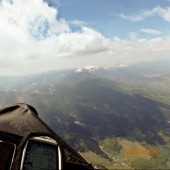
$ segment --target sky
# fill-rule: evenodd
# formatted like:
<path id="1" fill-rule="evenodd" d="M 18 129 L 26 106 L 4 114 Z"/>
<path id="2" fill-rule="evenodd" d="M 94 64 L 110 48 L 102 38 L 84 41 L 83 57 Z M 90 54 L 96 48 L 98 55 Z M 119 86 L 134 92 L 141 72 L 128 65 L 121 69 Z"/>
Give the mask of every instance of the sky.
<path id="1" fill-rule="evenodd" d="M 0 0 L 0 76 L 13 75 L 24 75 L 38 73 L 53 70 L 87 66 L 91 65 L 96 66 L 114 65 L 123 63 L 170 58 L 170 0 L 83 0 Z"/>

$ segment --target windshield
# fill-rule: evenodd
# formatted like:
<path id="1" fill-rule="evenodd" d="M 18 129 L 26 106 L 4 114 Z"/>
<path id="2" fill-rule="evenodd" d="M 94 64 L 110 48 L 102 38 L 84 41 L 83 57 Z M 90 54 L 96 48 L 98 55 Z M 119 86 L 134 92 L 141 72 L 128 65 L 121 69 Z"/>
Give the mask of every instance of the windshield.
<path id="1" fill-rule="evenodd" d="M 14 152 L 15 150 L 15 146 L 12 144 L 8 143 L 0 142 L 0 170 L 5 170 L 9 169 L 10 170 L 12 164 Z"/>

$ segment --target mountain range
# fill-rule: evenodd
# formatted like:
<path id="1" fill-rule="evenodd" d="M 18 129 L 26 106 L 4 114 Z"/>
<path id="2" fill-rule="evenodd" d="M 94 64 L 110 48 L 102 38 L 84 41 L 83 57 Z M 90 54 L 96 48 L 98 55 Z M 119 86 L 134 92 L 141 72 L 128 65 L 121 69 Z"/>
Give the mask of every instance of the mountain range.
<path id="1" fill-rule="evenodd" d="M 169 60 L 163 60 L 159 61 L 147 61 L 138 63 L 122 64 L 114 66 L 109 66 L 99 67 L 93 66 L 79 67 L 71 69 L 51 71 L 33 75 L 0 77 L 0 106 L 4 106 L 15 103 L 26 103 L 31 105 L 38 111 L 39 115 L 54 131 L 79 152 L 86 152 L 90 151 L 108 159 L 108 155 L 101 150 L 101 145 L 108 142 L 102 142 L 109 139 L 124 139 L 131 141 L 136 141 L 145 146 L 164 146 L 169 144 L 170 126 L 170 76 Z M 117 140 L 114 146 L 121 149 Z M 112 152 L 118 155 L 118 152 L 113 149 Z"/>

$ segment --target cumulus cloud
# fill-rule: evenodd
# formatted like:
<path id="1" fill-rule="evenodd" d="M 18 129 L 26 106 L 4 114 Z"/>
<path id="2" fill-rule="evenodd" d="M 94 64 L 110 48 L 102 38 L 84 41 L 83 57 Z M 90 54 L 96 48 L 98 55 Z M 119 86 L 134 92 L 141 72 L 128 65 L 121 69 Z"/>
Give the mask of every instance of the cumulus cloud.
<path id="1" fill-rule="evenodd" d="M 8 2 L 10 1 L 2 0 L 0 7 L 0 19 L 1 17 L 0 23 L 1 27 L 0 28 L 0 41 L 4 43 L 0 47 L 0 53 L 2 57 L 9 58 L 15 60 L 17 59 L 22 61 L 24 59 L 33 55 L 38 56 L 38 54 L 41 54 L 41 50 L 43 51 L 42 46 L 46 40 L 47 41 L 60 34 L 69 32 L 70 30 L 69 25 L 63 20 L 56 20 L 57 10 L 48 6 L 47 4 L 40 0 L 37 0 L 34 2 L 30 0 L 29 1 L 21 0 L 13 0 L 13 3 Z M 42 48 L 36 48 L 40 46 Z"/>
<path id="2" fill-rule="evenodd" d="M 120 16 L 123 20 L 124 19 L 136 22 L 139 21 L 144 20 L 146 18 L 154 16 L 158 16 L 162 18 L 164 20 L 168 22 L 170 22 L 170 7 L 163 8 L 159 6 L 154 7 L 153 9 L 149 10 L 144 10 L 140 12 L 142 13 L 138 14 L 130 15 L 126 15 L 122 13 Z"/>
<path id="3" fill-rule="evenodd" d="M 162 32 L 154 29 L 146 28 L 141 28 L 141 30 L 140 31 L 147 34 L 158 35 L 162 33 Z"/>
<path id="4" fill-rule="evenodd" d="M 0 42 L 2 42 L 0 48 L 0 61 L 4 66 L 10 64 L 19 66 L 24 64 L 22 63 L 39 62 L 46 60 L 51 60 L 54 58 L 66 56 L 73 56 L 79 54 L 98 53 L 108 48 L 108 40 L 103 37 L 100 33 L 94 30 L 87 27 L 83 26 L 81 31 L 71 32 L 70 26 L 68 22 L 63 19 L 58 19 L 58 13 L 57 9 L 50 6 L 42 0 L 14 0 L 12 1 L 2 0 L 0 4 Z M 83 24 L 75 20 L 74 20 L 74 24 Z"/>

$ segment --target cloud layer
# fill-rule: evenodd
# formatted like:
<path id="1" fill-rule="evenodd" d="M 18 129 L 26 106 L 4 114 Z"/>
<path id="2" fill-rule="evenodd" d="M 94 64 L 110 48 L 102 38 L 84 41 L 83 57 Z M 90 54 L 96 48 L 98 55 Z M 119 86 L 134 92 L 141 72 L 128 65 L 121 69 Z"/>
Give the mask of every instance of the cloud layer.
<path id="1" fill-rule="evenodd" d="M 163 8 L 159 6 L 157 6 L 150 10 L 144 10 L 139 13 L 141 14 L 127 15 L 126 15 L 122 13 L 120 16 L 123 20 L 124 19 L 136 22 L 139 21 L 143 20 L 149 17 L 158 16 L 162 18 L 164 20 L 168 22 L 170 22 L 170 7 L 164 8 Z"/>
<path id="2" fill-rule="evenodd" d="M 129 39 L 125 40 L 118 37 L 113 37 L 112 39 L 108 39 L 105 37 L 98 31 L 88 27 L 84 22 L 76 20 L 69 22 L 63 19 L 58 19 L 58 9 L 49 6 L 42 0 L 14 0 L 12 1 L 2 0 L 0 4 L 0 43 L 1 41 L 0 50 L 0 75 L 23 74 L 30 74 L 43 71 L 61 68 L 89 65 L 94 65 L 113 64 L 121 62 L 135 61 L 163 57 L 161 56 L 167 57 L 169 54 L 170 39 L 161 38 L 145 39 L 139 39 L 135 33 L 130 33 Z M 158 14 L 165 20 L 170 21 L 169 8 L 163 9 L 160 7 L 156 7 L 150 11 L 146 11 L 141 15 L 133 18 L 132 20 L 139 20 L 149 16 Z M 151 34 L 159 34 L 159 31 L 145 28 L 138 31 L 140 31 Z M 72 31 L 71 26 L 73 23 L 81 27 L 80 31 Z M 131 19 L 129 18 L 122 15 L 124 19 Z"/>
<path id="3" fill-rule="evenodd" d="M 140 31 L 147 34 L 158 35 L 159 35 L 163 32 L 153 29 L 149 28 L 142 28 Z"/>

